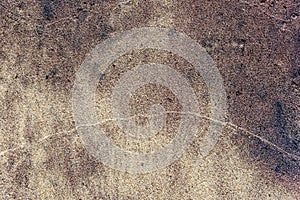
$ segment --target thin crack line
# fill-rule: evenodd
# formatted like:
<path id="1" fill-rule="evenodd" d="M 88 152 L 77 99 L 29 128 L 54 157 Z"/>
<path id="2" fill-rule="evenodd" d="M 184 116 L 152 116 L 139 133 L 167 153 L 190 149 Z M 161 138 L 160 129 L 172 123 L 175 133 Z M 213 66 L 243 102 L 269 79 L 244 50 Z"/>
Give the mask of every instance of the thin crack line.
<path id="1" fill-rule="evenodd" d="M 166 114 L 187 114 L 213 121 L 213 122 L 218 123 L 224 126 L 228 125 L 232 130 L 238 131 L 238 130 L 242 131 L 255 138 L 258 139 L 268 145 L 269 145 L 281 153 L 285 154 L 290 157 L 297 160 L 300 160 L 300 156 L 290 153 L 286 151 L 280 147 L 276 145 L 270 141 L 242 127 L 236 125 L 236 124 L 229 122 L 222 121 L 208 117 L 209 116 L 198 114 L 199 113 L 188 112 L 168 111 L 167 111 L 163 113 L 165 114 L 154 115 L 156 116 L 160 116 Z M 140 116 L 145 117 L 149 117 L 149 115 L 145 115 L 137 114 L 139 115 L 135 115 L 125 118 L 111 118 L 105 119 L 98 123 L 92 124 L 88 124 L 84 125 L 76 126 L 76 129 L 83 127 L 91 126 L 95 126 L 109 121 L 123 120 L 127 120 Z"/>
<path id="2" fill-rule="evenodd" d="M 6 153 L 13 152 L 20 149 L 28 149 L 43 142 L 44 141 L 56 135 L 60 135 L 64 133 L 66 133 L 67 134 L 76 130 L 76 128 L 72 128 L 74 129 L 71 129 L 67 131 L 58 132 L 53 134 L 48 135 L 40 139 L 36 142 L 32 144 L 26 144 L 28 145 L 23 144 L 18 146 L 14 148 L 8 149 L 1 152 L 0 151 L 0 156 L 2 156 L 6 154 Z"/>
<path id="3" fill-rule="evenodd" d="M 236 131 L 240 130 L 245 133 L 255 138 L 272 147 L 276 150 L 283 154 L 287 155 L 287 156 L 296 160 L 300 160 L 300 156 L 290 153 L 281 148 L 270 141 L 244 128 L 234 124 L 234 123 L 222 121 L 208 117 L 209 116 L 199 114 L 197 113 L 189 112 L 167 111 L 162 114 L 156 115 L 151 115 L 152 116 L 160 116 L 166 114 L 185 114 L 192 115 L 197 117 L 206 119 L 225 126 L 228 125 L 230 129 Z M 109 121 L 123 120 L 127 120 L 132 119 L 139 116 L 146 117 L 150 117 L 150 115 L 146 115 L 137 114 L 126 118 L 108 118 L 101 121 L 97 123 L 91 124 L 80 125 L 68 131 L 64 131 L 48 135 L 38 140 L 35 144 L 31 144 L 26 146 L 25 145 L 21 145 L 15 148 L 10 149 L 0 152 L 0 156 L 2 156 L 9 152 L 12 152 L 23 148 L 27 149 L 31 147 L 32 146 L 37 145 L 46 140 L 56 135 L 59 135 L 63 133 L 69 133 L 75 131 L 79 128 L 83 127 L 94 126 L 102 124 Z"/>
<path id="4" fill-rule="evenodd" d="M 240 127 L 234 124 L 230 123 L 228 125 L 232 126 L 228 128 L 230 128 L 237 131 L 238 130 L 240 130 L 255 138 L 256 138 L 268 145 L 269 145 L 279 152 L 287 155 L 292 158 L 296 160 L 300 160 L 300 156 L 290 153 L 286 151 L 280 147 L 276 145 L 270 141 L 258 135 L 253 133 L 242 127 Z"/>

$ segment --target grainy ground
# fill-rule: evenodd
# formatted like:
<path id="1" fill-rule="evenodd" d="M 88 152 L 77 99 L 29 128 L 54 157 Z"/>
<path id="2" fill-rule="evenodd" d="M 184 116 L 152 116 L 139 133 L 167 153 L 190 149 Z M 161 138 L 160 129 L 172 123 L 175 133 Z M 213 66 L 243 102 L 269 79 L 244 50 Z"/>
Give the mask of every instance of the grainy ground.
<path id="1" fill-rule="evenodd" d="M 300 199 L 300 155 L 299 142 L 300 116 L 299 101 L 300 97 L 299 30 L 299 0 L 277 1 L 273 0 L 249 1 L 206 1 L 162 0 L 106 1 L 36 0 L 24 2 L 4 0 L 0 2 L 1 27 L 0 66 L 0 199 Z M 173 28 L 188 35 L 202 45 L 214 60 L 224 79 L 229 107 L 228 114 L 228 123 L 222 137 L 209 156 L 204 159 L 199 158 L 199 146 L 196 139 L 182 158 L 163 170 L 142 175 L 134 175 L 113 170 L 103 165 L 87 153 L 76 131 L 71 104 L 71 91 L 75 78 L 75 74 L 88 52 L 105 39 L 118 32 L 144 26 L 153 26 Z M 98 102 L 97 107 L 98 113 L 106 116 L 109 112 L 108 100 L 113 82 L 125 71 L 140 63 L 154 62 L 166 64 L 179 70 L 188 77 L 195 89 L 201 86 L 204 91 L 196 91 L 202 106 L 202 112 L 207 113 L 208 98 L 205 92 L 205 86 L 186 61 L 169 53 L 155 50 L 146 50 L 139 52 L 132 52 L 118 59 L 101 79 L 97 93 Z M 136 99 L 153 96 L 150 102 L 160 102 L 170 110 L 180 110 L 177 99 L 167 90 L 153 86 L 149 86 L 138 92 L 132 102 L 133 112 L 144 112 L 144 110 L 134 110 L 134 106 L 143 107 Z M 139 151 L 133 144 L 127 145 L 121 135 L 117 133 L 108 135 L 118 145 L 125 149 Z M 175 135 L 170 131 L 168 137 L 156 136 L 159 141 L 166 142 Z M 114 126 L 110 123 L 103 125 L 109 130 L 115 130 Z M 169 127 L 177 126 L 176 116 Z"/>

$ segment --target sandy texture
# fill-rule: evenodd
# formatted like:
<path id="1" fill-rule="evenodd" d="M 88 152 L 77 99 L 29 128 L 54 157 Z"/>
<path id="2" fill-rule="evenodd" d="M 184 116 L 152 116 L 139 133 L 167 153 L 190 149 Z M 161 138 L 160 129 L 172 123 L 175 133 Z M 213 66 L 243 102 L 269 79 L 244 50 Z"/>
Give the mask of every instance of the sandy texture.
<path id="1" fill-rule="evenodd" d="M 21 2 L 4 0 L 0 2 L 0 135 L 0 199 L 300 199 L 300 151 L 299 147 L 300 111 L 299 15 L 299 1 L 277 1 L 273 0 L 257 1 L 224 1 L 144 0 L 96 1 L 46 0 Z M 228 103 L 228 123 L 220 140 L 209 156 L 204 159 L 199 157 L 201 130 L 193 143 L 182 157 L 164 170 L 141 175 L 134 175 L 114 170 L 104 165 L 88 154 L 76 130 L 72 112 L 71 98 L 75 75 L 87 53 L 102 41 L 118 32 L 144 26 L 154 26 L 172 28 L 184 33 L 200 43 L 214 60 L 224 79 Z M 147 49 L 143 51 L 131 52 L 119 58 L 99 79 L 99 86 L 96 93 L 98 114 L 108 118 L 110 113 L 109 100 L 113 83 L 125 72 L 138 64 L 151 62 L 164 64 L 176 69 L 186 76 L 191 83 L 199 99 L 201 114 L 208 114 L 209 103 L 205 84 L 187 61 L 169 52 Z M 181 108 L 175 96 L 168 90 L 151 84 L 138 90 L 131 103 L 133 114 L 146 114 L 151 103 L 160 103 L 167 110 L 179 112 Z M 125 138 L 113 122 L 103 123 L 109 137 L 120 147 L 132 151 L 145 151 L 156 147 L 157 143 L 166 143 L 174 137 L 174 130 L 178 125 L 178 115 L 174 114 L 169 117 L 167 128 L 155 137 L 155 141 L 138 141 L 128 144 Z M 147 123 L 147 117 L 136 119 L 139 124 Z M 207 129 L 207 120 L 202 119 L 202 130 Z"/>

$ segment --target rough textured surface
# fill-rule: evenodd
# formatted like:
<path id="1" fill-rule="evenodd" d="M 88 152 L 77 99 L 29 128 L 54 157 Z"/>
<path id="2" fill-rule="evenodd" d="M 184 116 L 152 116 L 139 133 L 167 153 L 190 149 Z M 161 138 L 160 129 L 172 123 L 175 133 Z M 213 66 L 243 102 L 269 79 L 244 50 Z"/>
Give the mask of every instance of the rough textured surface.
<path id="1" fill-rule="evenodd" d="M 300 98 L 299 27 L 299 0 L 278 1 L 274 0 L 246 1 L 223 1 L 145 0 L 103 1 L 40 0 L 24 2 L 4 0 L 0 4 L 0 109 L 0 199 L 298 199 L 300 195 L 300 134 L 299 102 Z M 103 165 L 88 154 L 77 134 L 72 114 L 71 99 L 71 91 L 75 78 L 75 74 L 86 55 L 93 47 L 114 33 L 143 26 L 156 26 L 173 28 L 188 35 L 200 43 L 211 55 L 224 78 L 229 107 L 228 114 L 228 124 L 221 139 L 209 156 L 199 160 L 197 139 L 190 147 L 183 157 L 164 170 L 137 176 L 113 170 Z M 109 115 L 109 107 L 106 101 L 109 97 L 111 86 L 121 73 L 140 63 L 154 62 L 166 64 L 179 70 L 187 76 L 194 86 L 203 85 L 203 91 L 197 91 L 203 113 L 207 113 L 207 95 L 202 81 L 190 68 L 186 61 L 167 52 L 147 50 L 140 52 L 133 52 L 118 59 L 100 79 L 97 93 L 99 114 Z M 133 112 L 147 112 L 147 102 L 143 97 L 155 94 L 149 102 L 160 102 L 169 110 L 180 110 L 178 103 L 169 91 L 150 85 L 138 91 L 132 102 Z M 141 151 L 133 144 L 126 144 L 122 135 L 116 133 L 107 135 L 118 145 L 129 150 Z M 156 140 L 166 142 L 173 137 L 171 128 L 176 128 L 176 115 L 170 122 L 167 136 L 157 136 Z M 103 124 L 109 130 L 116 130 L 112 124 Z M 144 119 L 137 119 L 142 124 Z"/>

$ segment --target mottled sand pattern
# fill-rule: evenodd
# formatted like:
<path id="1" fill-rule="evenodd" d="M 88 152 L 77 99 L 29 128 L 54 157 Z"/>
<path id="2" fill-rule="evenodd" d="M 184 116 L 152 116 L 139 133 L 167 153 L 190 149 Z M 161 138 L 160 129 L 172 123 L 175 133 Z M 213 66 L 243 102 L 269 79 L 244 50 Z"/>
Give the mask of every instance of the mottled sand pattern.
<path id="1" fill-rule="evenodd" d="M 299 19 L 299 0 L 278 1 L 274 0 L 228 0 L 205 1 L 165 0 L 89 0 L 85 1 L 73 0 L 39 0 L 25 1 L 5 0 L 0 2 L 0 173 L 0 199 L 183 199 L 300 199 L 300 87 L 299 46 L 300 42 Z M 201 130 L 183 156 L 165 169 L 147 174 L 135 175 L 114 170 L 106 166 L 88 154 L 76 130 L 72 112 L 72 90 L 76 73 L 88 52 L 107 38 L 121 31 L 144 26 L 166 27 L 175 29 L 189 36 L 200 43 L 212 57 L 224 79 L 228 104 L 227 124 L 219 141 L 209 156 L 204 159 L 199 156 L 199 145 L 203 132 L 207 127 L 208 121 L 202 119 Z M 105 118 L 110 116 L 109 100 L 113 84 L 122 74 L 138 64 L 151 62 L 165 64 L 178 70 L 187 77 L 199 98 L 201 114 L 209 114 L 209 100 L 206 87 L 201 78 L 185 60 L 169 52 L 147 49 L 143 51 L 133 51 L 119 58 L 99 80 L 99 86 L 96 93 L 98 114 Z M 155 135 L 155 141 L 139 141 L 127 143 L 126 138 L 113 122 L 102 123 L 107 131 L 107 136 L 120 147 L 130 151 L 147 151 L 160 143 L 168 143 L 173 137 L 178 124 L 178 115 L 174 114 L 167 119 L 167 127 L 162 134 Z M 161 103 L 167 110 L 179 112 L 181 108 L 176 98 L 169 90 L 153 85 L 148 85 L 137 91 L 131 102 L 133 114 L 146 114 L 151 103 Z M 147 123 L 147 118 L 136 119 L 138 123 Z"/>

